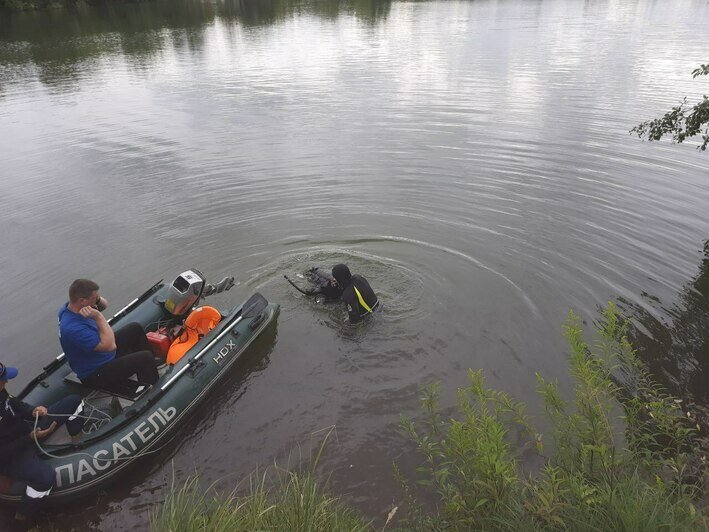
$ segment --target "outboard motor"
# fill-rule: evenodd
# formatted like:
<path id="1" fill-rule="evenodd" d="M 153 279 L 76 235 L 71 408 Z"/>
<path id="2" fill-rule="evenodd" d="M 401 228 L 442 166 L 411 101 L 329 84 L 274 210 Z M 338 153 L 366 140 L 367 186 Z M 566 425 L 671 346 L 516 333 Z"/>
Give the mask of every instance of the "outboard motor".
<path id="1" fill-rule="evenodd" d="M 180 274 L 173 282 L 170 286 L 168 292 L 164 305 L 167 311 L 176 316 L 181 316 L 188 312 L 201 296 L 205 286 L 206 280 L 201 272 L 195 269 L 191 269 Z"/>

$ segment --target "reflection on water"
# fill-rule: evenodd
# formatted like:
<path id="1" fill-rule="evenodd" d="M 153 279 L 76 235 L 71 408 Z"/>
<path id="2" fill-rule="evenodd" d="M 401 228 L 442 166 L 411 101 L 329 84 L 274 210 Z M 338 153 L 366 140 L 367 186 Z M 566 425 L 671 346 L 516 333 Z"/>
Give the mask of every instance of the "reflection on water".
<path id="1" fill-rule="evenodd" d="M 355 14 L 361 21 L 373 23 L 386 17 L 391 7 L 391 0 L 327 0 L 321 1 L 299 0 L 238 0 L 210 2 L 196 2 L 192 0 L 160 0 L 133 4 L 111 4 L 99 7 L 80 5 L 75 9 L 5 14 L 0 18 L 0 34 L 5 42 L 0 49 L 0 64 L 28 67 L 28 62 L 32 62 L 39 71 L 39 79 L 46 84 L 68 83 L 81 73 L 86 74 L 88 63 L 103 55 L 121 53 L 130 61 L 140 64 L 151 58 L 159 60 L 159 54 L 167 48 L 199 52 L 204 45 L 203 34 L 206 27 L 218 18 L 228 30 L 230 25 L 245 28 L 263 26 L 283 21 L 297 13 L 306 13 L 329 19 L 335 19 L 344 13 Z"/>
<path id="2" fill-rule="evenodd" d="M 79 88 L 78 80 L 102 68 L 101 57 L 120 54 L 136 68 L 147 69 L 152 61 L 160 61 L 166 51 L 198 53 L 204 48 L 204 31 L 218 19 L 226 31 L 264 26 L 284 21 L 296 14 L 310 14 L 333 20 L 344 14 L 353 14 L 364 23 L 373 24 L 387 16 L 391 8 L 391 0 L 221 0 L 214 2 L 202 2 L 191 0 L 160 0 L 153 2 L 145 2 L 92 7 L 82 4 L 71 10 L 52 10 L 3 14 L 0 19 L 0 78 L 5 82 L 22 82 L 34 74 L 41 83 L 56 90 L 75 90 Z M 0 97 L 3 88 L 0 82 Z"/>
<path id="3" fill-rule="evenodd" d="M 658 298 L 644 293 L 646 307 L 621 300 L 620 305 L 626 315 L 633 319 L 634 325 L 630 331 L 632 342 L 642 359 L 649 365 L 651 370 L 668 388 L 673 394 L 709 406 L 709 240 L 704 243 L 703 256 L 696 276 L 687 283 L 679 293 L 675 302 L 668 309 Z"/>

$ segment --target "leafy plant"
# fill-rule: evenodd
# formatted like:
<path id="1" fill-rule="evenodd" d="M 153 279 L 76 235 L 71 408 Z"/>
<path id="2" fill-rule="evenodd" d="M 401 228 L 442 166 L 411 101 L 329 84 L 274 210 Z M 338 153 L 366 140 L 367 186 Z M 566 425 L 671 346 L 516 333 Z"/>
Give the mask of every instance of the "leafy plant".
<path id="1" fill-rule="evenodd" d="M 565 400 L 556 383 L 537 377 L 551 434 L 546 444 L 525 413 L 524 405 L 504 393 L 486 389 L 481 371 L 469 371 L 469 384 L 458 392 L 457 416 L 445 420 L 437 407 L 438 385 L 427 386 L 422 397 L 423 417 L 418 421 L 402 418 L 401 429 L 414 441 L 425 463 L 418 469 L 420 490 L 433 492 L 438 503 L 433 516 L 426 516 L 407 481 L 399 474 L 409 504 L 416 508 L 407 524 L 418 530 L 427 525 L 446 530 L 557 530 L 684 530 L 707 525 L 706 514 L 695 507 L 706 473 L 703 458 L 693 444 L 698 434 L 676 401 L 654 383 L 625 336 L 627 326 L 611 303 L 603 310 L 602 318 L 596 325 L 596 340 L 592 346 L 584 340 L 580 318 L 571 311 L 563 329 L 570 349 L 570 371 L 574 385 L 572 400 Z M 527 438 L 526 446 L 535 449 L 545 461 L 539 469 L 525 472 L 519 459 L 520 449 L 513 449 L 509 443 L 511 433 Z"/>
<path id="2" fill-rule="evenodd" d="M 709 142 L 709 96 L 704 95 L 702 100 L 689 108 L 686 97 L 675 107 L 660 118 L 643 122 L 630 130 L 630 134 L 635 133 L 642 139 L 646 139 L 650 141 L 659 141 L 663 136 L 672 135 L 673 142 L 682 143 L 687 139 L 702 134 L 702 141 L 698 148 L 703 151 L 707 149 Z M 692 77 L 696 78 L 700 76 L 709 75 L 709 64 L 703 64 L 692 72 Z"/>

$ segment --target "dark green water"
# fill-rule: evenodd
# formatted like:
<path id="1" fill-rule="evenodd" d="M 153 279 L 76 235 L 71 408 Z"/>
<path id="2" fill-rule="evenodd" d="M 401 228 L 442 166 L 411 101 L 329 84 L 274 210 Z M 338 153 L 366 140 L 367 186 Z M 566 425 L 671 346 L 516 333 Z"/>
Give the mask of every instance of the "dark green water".
<path id="1" fill-rule="evenodd" d="M 60 529 L 143 529 L 149 509 L 165 497 L 174 472 L 179 482 L 197 469 L 207 483 L 230 474 L 235 480 L 297 448 L 317 447 L 324 427 L 338 427 L 321 467 L 333 473 L 333 489 L 380 522 L 401 495 L 391 472 L 391 460 L 413 464 L 412 449 L 395 430 L 399 413 L 416 414 L 419 386 L 440 378 L 450 390 L 465 382 L 467 368 L 483 368 L 490 383 L 536 405 L 534 371 L 568 383 L 561 323 L 571 307 L 591 322 L 599 306 L 612 299 L 637 318 L 644 355 L 664 381 L 706 402 L 707 261 L 701 250 L 709 234 L 709 156 L 688 145 L 642 143 L 627 132 L 634 124 L 664 112 L 687 94 L 691 101 L 708 92 L 705 80 L 692 80 L 690 72 L 709 57 L 696 40 L 709 25 L 709 5 L 704 1 L 537 1 L 353 2 L 240 1 L 236 2 L 153 2 L 0 16 L 0 300 L 0 360 L 20 366 L 15 391 L 60 350 L 54 317 L 74 277 L 96 278 L 115 310 L 157 280 L 196 265 L 213 279 L 233 273 L 240 283 L 217 304 L 239 302 L 256 289 L 283 306 L 277 329 L 209 400 L 162 456 L 148 458 L 109 491 L 55 516 Z M 312 264 L 331 265 L 342 260 L 367 277 L 386 305 L 382 318 L 357 329 L 342 324 L 342 310 L 305 300 L 282 280 Z"/>

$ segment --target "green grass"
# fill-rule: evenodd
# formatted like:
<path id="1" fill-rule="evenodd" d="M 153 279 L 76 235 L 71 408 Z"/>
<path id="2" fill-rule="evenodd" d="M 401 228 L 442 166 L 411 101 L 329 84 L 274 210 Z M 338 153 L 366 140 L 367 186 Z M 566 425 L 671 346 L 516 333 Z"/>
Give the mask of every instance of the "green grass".
<path id="1" fill-rule="evenodd" d="M 335 498 L 326 495 L 315 478 L 310 473 L 284 472 L 272 467 L 271 472 L 276 472 L 276 480 L 274 484 L 267 473 L 261 476 L 252 475 L 249 479 L 249 489 L 246 495 L 238 496 L 233 493 L 222 496 L 211 487 L 203 490 L 197 478 L 191 478 L 179 489 L 175 488 L 163 505 L 151 518 L 150 525 L 152 531 L 177 532 L 209 531 L 214 532 L 249 531 L 260 530 L 313 532 L 318 531 L 363 531 L 371 529 L 370 525 L 352 510 L 344 506 Z"/>
<path id="2" fill-rule="evenodd" d="M 216 490 L 214 484 L 203 490 L 197 477 L 190 478 L 179 488 L 173 485 L 167 500 L 150 518 L 150 529 L 155 532 L 190 532 L 201 531 L 218 532 L 263 530 L 305 532 L 328 531 L 370 531 L 372 526 L 354 511 L 341 503 L 338 498 L 329 496 L 314 474 L 334 426 L 326 432 L 320 447 L 312 460 L 311 469 L 303 472 L 282 469 L 274 465 L 261 475 L 254 473 L 248 477 L 248 488 L 245 495 L 237 495 L 238 486 L 230 493 L 225 495 Z"/>
<path id="3" fill-rule="evenodd" d="M 594 344 L 585 342 L 580 319 L 571 312 L 563 329 L 569 346 L 569 359 L 573 393 L 565 398 L 556 384 L 538 375 L 538 390 L 544 402 L 546 435 L 540 434 L 523 404 L 505 393 L 486 388 L 482 372 L 469 370 L 469 384 L 459 390 L 456 415 L 444 418 L 438 405 L 438 384 L 425 387 L 422 397 L 422 415 L 415 420 L 402 418 L 400 428 L 415 443 L 422 461 L 411 480 L 394 464 L 394 473 L 402 486 L 403 502 L 392 510 L 384 527 L 395 526 L 402 530 L 423 531 L 622 531 L 633 532 L 709 530 L 709 518 L 705 505 L 707 468 L 696 428 L 673 398 L 655 384 L 626 338 L 626 326 L 610 303 L 597 324 Z M 220 495 L 211 486 L 204 491 L 195 477 L 172 491 L 163 506 L 150 518 L 152 531 L 230 531 L 234 530 L 345 531 L 374 530 L 373 526 L 335 498 L 327 495 L 313 473 L 327 439 L 327 435 L 310 472 L 300 473 L 271 468 L 270 474 L 249 477 L 247 495 Z M 535 452 L 542 464 L 528 470 L 520 458 L 522 452 Z"/>
<path id="4" fill-rule="evenodd" d="M 584 339 L 580 319 L 571 312 L 564 329 L 570 352 L 570 372 L 574 386 L 572 399 L 565 401 L 556 383 L 538 377 L 539 391 L 545 403 L 549 435 L 545 437 L 533 427 L 523 405 L 506 394 L 485 388 L 482 372 L 469 371 L 470 384 L 458 391 L 458 412 L 454 418 L 444 419 L 438 408 L 438 386 L 427 386 L 422 397 L 423 417 L 417 420 L 402 418 L 401 428 L 417 446 L 423 461 L 414 485 L 394 467 L 404 491 L 408 516 L 402 524 L 409 530 L 511 530 L 648 531 L 707 530 L 707 510 L 699 508 L 707 472 L 704 457 L 696 444 L 698 434 L 675 400 L 654 383 L 625 337 L 626 326 L 610 303 L 596 327 L 596 342 L 590 346 Z M 524 447 L 533 448 L 544 461 L 538 470 L 524 471 L 518 456 Z M 435 496 L 437 508 L 426 511 L 418 498 L 423 491 Z M 511 447 L 509 434 L 526 434 L 526 444 Z"/>

